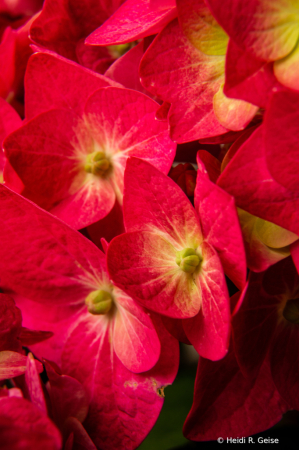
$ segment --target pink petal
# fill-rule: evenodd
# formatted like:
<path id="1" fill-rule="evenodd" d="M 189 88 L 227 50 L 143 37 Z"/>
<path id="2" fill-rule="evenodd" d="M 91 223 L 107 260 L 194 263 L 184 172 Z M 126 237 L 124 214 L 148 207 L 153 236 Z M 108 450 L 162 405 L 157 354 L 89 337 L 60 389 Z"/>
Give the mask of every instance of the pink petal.
<path id="1" fill-rule="evenodd" d="M 81 235 L 52 216 L 3 186 L 0 186 L 0 209 L 2 241 L 0 262 L 1 270 L 1 284 L 3 288 L 15 290 L 18 294 L 39 302 L 49 302 L 53 304 L 62 302 L 66 305 L 77 305 L 79 309 L 88 293 L 98 288 L 98 280 L 103 279 L 104 255 L 94 245 Z M 13 253 L 14 259 L 10 258 Z"/>
<path id="2" fill-rule="evenodd" d="M 299 188 L 298 178 L 299 158 L 296 150 L 299 137 L 298 126 L 298 122 L 299 116 L 298 112 L 299 104 L 299 93 L 291 91 L 281 91 L 273 94 L 264 120 L 265 126 L 265 135 L 264 140 L 266 161 L 268 169 L 275 181 L 287 189 L 298 192 Z"/>
<path id="3" fill-rule="evenodd" d="M 118 85 L 118 84 L 104 77 L 58 55 L 47 53 L 35 53 L 30 59 L 28 63 L 25 80 L 26 102 L 25 113 L 27 120 L 42 112 L 55 108 L 61 108 L 70 109 L 81 115 L 87 99 L 93 92 L 102 87 L 110 85 Z M 77 86 L 80 86 L 80 95 L 78 95 Z"/>
<path id="4" fill-rule="evenodd" d="M 195 189 L 195 206 L 201 222 L 204 237 L 207 242 L 214 247 L 218 254 L 222 264 L 224 271 L 228 276 L 236 285 L 240 290 L 244 287 L 246 280 L 246 260 L 244 246 L 237 211 L 235 205 L 234 198 L 229 195 L 209 180 L 206 170 L 198 155 L 197 160 L 198 167 L 196 188 Z"/>
<path id="5" fill-rule="evenodd" d="M 0 138 L 1 150 L 3 141 L 7 135 L 22 125 L 22 121 L 19 116 L 16 112 L 4 99 L 0 98 Z M 2 150 L 0 152 L 0 173 L 3 168 L 5 159 Z"/>
<path id="6" fill-rule="evenodd" d="M 188 199 L 176 183 L 149 164 L 136 158 L 130 158 L 127 162 L 125 178 L 124 216 L 125 226 L 127 231 L 148 231 L 158 234 L 169 242 L 178 249 L 191 246 L 195 243 L 199 244 L 202 239 L 201 231 L 199 221 L 195 211 Z"/>
<path id="7" fill-rule="evenodd" d="M 27 358 L 19 353 L 11 351 L 0 351 L 0 380 L 3 380 L 15 377 L 23 374 L 26 370 L 26 364 Z"/>
<path id="8" fill-rule="evenodd" d="M 63 427 L 66 420 L 71 417 L 76 419 L 81 422 L 83 422 L 87 414 L 89 405 L 87 400 L 85 391 L 80 382 L 70 376 L 59 373 L 55 369 L 54 364 L 49 361 L 45 361 L 45 366 L 48 378 L 49 378 L 49 385 L 48 392 L 50 397 L 52 409 L 52 413 L 58 426 Z"/>
<path id="9" fill-rule="evenodd" d="M 74 159 L 74 145 L 80 146 L 74 128 L 78 126 L 78 117 L 70 111 L 62 110 L 52 110 L 39 115 L 11 134 L 5 141 L 5 152 L 8 159 L 19 175 L 25 185 L 28 196 L 43 207 L 48 208 L 79 186 L 83 185 L 85 174 L 78 166 L 79 162 Z M 84 129 L 82 133 L 84 140 L 82 144 L 89 144 L 87 133 Z"/>
<path id="10" fill-rule="evenodd" d="M 206 55 L 195 48 L 181 31 L 177 21 L 173 21 L 162 31 L 149 47 L 142 59 L 140 67 L 141 80 L 144 87 L 151 93 L 172 104 L 169 112 L 170 134 L 173 139 L 178 142 L 184 142 L 217 135 L 228 131 L 218 123 L 213 111 L 213 97 L 223 81 L 222 76 L 224 72 L 224 57 Z"/>
<path id="11" fill-rule="evenodd" d="M 21 342 L 23 346 L 29 346 L 43 341 L 52 337 L 53 336 L 53 332 L 49 331 L 43 331 L 31 330 L 25 327 L 22 327 L 21 331 L 18 338 Z"/>
<path id="12" fill-rule="evenodd" d="M 82 312 L 86 310 L 86 306 L 83 301 L 80 307 L 63 303 L 59 304 L 44 302 L 38 302 L 29 300 L 23 297 L 14 295 L 14 299 L 22 311 L 23 319 L 23 323 L 30 328 L 38 328 L 45 331 L 41 331 L 38 333 L 47 333 L 51 332 L 52 337 L 38 343 L 33 343 L 27 344 L 32 352 L 40 359 L 46 358 L 50 359 L 61 366 L 61 356 L 64 345 L 69 335 L 76 325 L 81 316 Z"/>
<path id="13" fill-rule="evenodd" d="M 110 153 L 114 162 L 123 166 L 122 159 L 132 155 L 146 160 L 154 165 L 160 170 L 166 173 L 168 172 L 174 159 L 176 146 L 169 137 L 167 124 L 155 120 L 155 113 L 158 107 L 158 104 L 143 94 L 136 91 L 111 87 L 99 90 L 90 97 L 85 107 L 85 113 L 89 127 L 94 138 L 106 148 L 109 155 Z"/>
<path id="14" fill-rule="evenodd" d="M 70 225 L 72 228 L 79 229 L 83 228 L 107 216 L 112 209 L 115 202 L 115 193 L 110 183 L 105 180 L 96 179 L 93 176 L 93 179 L 89 181 L 75 193 L 64 199 L 56 206 L 50 209 L 51 213 Z"/>
<path id="15" fill-rule="evenodd" d="M 273 90 L 279 85 L 273 73 L 273 65 L 256 58 L 251 54 L 238 47 L 232 40 L 230 40 L 228 46 L 226 58 L 226 66 L 224 92 L 228 97 L 239 98 L 258 106 L 262 107 L 266 107 L 270 96 Z"/>
<path id="16" fill-rule="evenodd" d="M 159 361 L 153 369 L 142 374 L 135 374 L 127 370 L 117 357 L 113 351 L 112 343 L 109 339 L 110 332 L 108 327 L 97 317 L 89 315 L 74 331 L 66 344 L 63 361 L 63 371 L 77 379 L 85 386 L 91 399 L 90 410 L 84 425 L 91 438 L 97 447 L 106 450 L 117 450 L 121 448 L 132 450 L 138 446 L 150 430 L 157 419 L 164 400 L 159 395 L 160 389 L 174 381 L 178 365 L 178 344 L 166 331 L 157 317 L 155 320 L 162 350 Z"/>
<path id="17" fill-rule="evenodd" d="M 271 427 L 281 419 L 283 413 L 287 410 L 287 406 L 278 393 L 272 379 L 268 362 L 263 364 L 257 378 L 247 378 L 242 375 L 232 350 L 222 361 L 212 362 L 202 359 L 200 360 L 196 377 L 194 399 L 193 404 L 183 428 L 184 435 L 189 439 L 197 441 L 215 440 L 220 436 L 224 438 L 239 438 L 243 436 L 250 436 Z"/>
<path id="18" fill-rule="evenodd" d="M 118 289 L 114 288 L 114 294 L 117 304 L 117 309 L 113 331 L 113 339 L 114 351 L 124 366 L 129 370 L 135 373 L 144 372 L 151 369 L 158 361 L 160 354 L 160 342 L 153 324 L 147 312 L 122 291 Z"/>
<path id="19" fill-rule="evenodd" d="M 202 251 L 204 264 L 202 270 L 199 275 L 195 280 L 202 293 L 202 308 L 196 316 L 183 321 L 183 327 L 187 337 L 200 355 L 204 357 L 215 361 L 224 357 L 228 350 L 230 329 L 230 306 L 228 293 L 224 276 L 220 262 L 216 252 L 206 241 L 202 246 Z"/>
<path id="20" fill-rule="evenodd" d="M 0 65 L 1 69 L 0 82 L 0 97 L 7 98 L 13 88 L 13 83 L 15 76 L 15 59 L 16 37 L 16 32 L 9 27 L 7 27 L 2 37 L 0 47 Z"/>
<path id="21" fill-rule="evenodd" d="M 144 42 L 142 41 L 136 45 L 115 61 L 108 69 L 105 73 L 105 76 L 114 81 L 122 85 L 127 88 L 139 91 L 145 94 L 148 92 L 143 88 L 140 82 L 139 72 L 138 72 L 140 61 L 144 53 Z"/>
<path id="22" fill-rule="evenodd" d="M 0 296 L 0 351 L 7 350 L 20 351 L 20 344 L 17 339 L 21 331 L 22 321 L 22 315 L 20 309 L 16 307 L 14 300 L 9 296 L 1 293 Z"/>
<path id="23" fill-rule="evenodd" d="M 236 131 L 244 129 L 252 120 L 258 111 L 258 106 L 256 106 L 243 100 L 227 97 L 223 91 L 223 84 L 215 94 L 213 98 L 213 107 L 215 115 L 220 124 L 224 127 L 231 130 Z"/>
<path id="24" fill-rule="evenodd" d="M 218 0 L 207 0 L 207 3 L 217 21 L 225 30 L 229 35 L 243 50 L 247 50 L 256 57 L 265 60 L 271 61 L 282 58 L 292 51 L 297 42 L 298 36 L 298 30 L 295 22 L 292 21 L 292 14 L 294 14 L 291 1 L 286 3 L 284 0 L 277 0 L 273 3 L 266 0 L 254 0 L 245 3 L 241 0 L 228 0 L 225 4 Z"/>
<path id="25" fill-rule="evenodd" d="M 298 192 L 289 190 L 282 186 L 273 179 L 267 167 L 263 144 L 263 138 L 264 126 L 258 128 L 246 142 L 242 145 L 237 153 L 227 166 L 219 178 L 218 183 L 221 187 L 234 196 L 238 206 L 252 214 L 281 226 L 298 235 L 299 233 L 299 219 L 297 212 L 299 209 L 299 201 Z"/>
<path id="26" fill-rule="evenodd" d="M 42 11 L 31 26 L 30 33 L 31 39 L 39 44 L 60 54 L 69 59 L 77 60 L 76 56 L 77 44 L 89 34 L 107 20 L 114 11 L 119 7 L 123 0 L 112 0 L 107 3 L 105 0 L 93 1 L 95 0 L 86 0 L 83 5 L 79 0 L 45 0 Z"/>
<path id="27" fill-rule="evenodd" d="M 167 5 L 167 9 L 162 9 L 150 4 L 150 0 L 127 0 L 113 15 L 105 24 L 95 31 L 86 39 L 86 43 L 93 45 L 111 45 L 120 44 L 133 41 L 159 32 L 169 22 L 176 17 L 176 9 L 175 5 Z"/>
<path id="28" fill-rule="evenodd" d="M 27 362 L 25 375 L 26 385 L 28 389 L 29 397 L 32 403 L 36 405 L 43 414 L 47 415 L 47 408 L 40 379 L 38 374 L 36 362 L 32 354 L 30 352 L 27 357 Z"/>
<path id="29" fill-rule="evenodd" d="M 199 158 L 204 164 L 204 166 L 208 174 L 210 180 L 214 183 L 216 183 L 219 176 L 220 176 L 221 172 L 221 164 L 219 160 L 212 155 L 212 154 L 205 150 L 199 150 L 197 153 L 197 158 Z"/>
<path id="30" fill-rule="evenodd" d="M 6 398 L 0 398 L 0 423 L 1 445 L 5 448 L 12 450 L 18 450 L 21 448 L 30 448 L 38 450 L 60 450 L 62 447 L 62 438 L 58 430 L 51 420 L 46 416 L 34 405 L 22 398 L 10 397 Z"/>
<path id="31" fill-rule="evenodd" d="M 116 286 L 123 290 L 134 299 L 138 300 L 146 308 L 174 318 L 182 318 L 191 317 L 197 314 L 201 306 L 202 298 L 201 290 L 195 283 L 192 276 L 183 272 L 176 264 L 176 249 L 166 240 L 157 233 L 153 233 L 142 231 L 136 231 L 123 234 L 113 239 L 108 247 L 107 258 L 107 264 L 110 275 Z"/>

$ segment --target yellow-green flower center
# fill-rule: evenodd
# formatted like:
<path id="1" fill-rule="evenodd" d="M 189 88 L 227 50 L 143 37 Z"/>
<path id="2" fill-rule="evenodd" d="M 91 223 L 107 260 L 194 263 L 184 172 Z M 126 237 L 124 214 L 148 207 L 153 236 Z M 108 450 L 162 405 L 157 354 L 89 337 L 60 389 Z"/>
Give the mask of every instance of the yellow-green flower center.
<path id="1" fill-rule="evenodd" d="M 101 152 L 97 151 L 87 155 L 84 168 L 87 173 L 91 173 L 98 176 L 103 177 L 107 176 L 110 171 L 111 171 L 112 167 L 110 160 L 109 160 L 104 152 Z"/>
<path id="2" fill-rule="evenodd" d="M 299 324 L 299 299 L 290 299 L 292 300 L 288 300 L 284 308 L 283 313 L 284 318 L 288 321 L 295 324 Z"/>
<path id="3" fill-rule="evenodd" d="M 198 255 L 194 249 L 190 248 L 186 248 L 176 253 L 176 263 L 184 272 L 189 273 L 194 273 L 197 268 L 199 268 L 202 258 Z"/>
<path id="4" fill-rule="evenodd" d="M 112 296 L 109 292 L 102 290 L 92 291 L 87 297 L 86 296 L 85 303 L 87 306 L 88 311 L 92 314 L 99 315 L 107 314 L 110 311 L 113 304 L 113 300 Z"/>

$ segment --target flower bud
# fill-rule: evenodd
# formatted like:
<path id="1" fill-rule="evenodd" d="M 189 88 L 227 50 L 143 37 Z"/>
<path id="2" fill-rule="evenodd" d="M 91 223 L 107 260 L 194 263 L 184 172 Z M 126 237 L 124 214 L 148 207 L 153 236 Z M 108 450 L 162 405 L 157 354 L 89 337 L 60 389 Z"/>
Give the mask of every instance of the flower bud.
<path id="1" fill-rule="evenodd" d="M 113 304 L 113 300 L 112 296 L 109 292 L 102 290 L 92 291 L 87 297 L 86 296 L 85 303 L 87 306 L 88 311 L 92 314 L 99 315 L 108 313 L 110 310 Z"/>
<path id="2" fill-rule="evenodd" d="M 102 177 L 106 175 L 111 168 L 111 164 L 109 160 L 106 156 L 104 152 L 95 152 L 87 155 L 85 164 L 84 168 L 86 172 L 91 173 L 95 175 L 102 176 Z"/>
<path id="3" fill-rule="evenodd" d="M 290 322 L 295 324 L 299 324 L 299 299 L 290 299 L 292 300 L 288 300 L 283 311 L 283 315 L 286 320 Z"/>
<path id="4" fill-rule="evenodd" d="M 181 251 L 177 252 L 176 257 L 176 263 L 184 272 L 189 273 L 194 273 L 200 264 L 202 259 L 196 252 L 194 249 L 190 248 L 186 248 Z"/>

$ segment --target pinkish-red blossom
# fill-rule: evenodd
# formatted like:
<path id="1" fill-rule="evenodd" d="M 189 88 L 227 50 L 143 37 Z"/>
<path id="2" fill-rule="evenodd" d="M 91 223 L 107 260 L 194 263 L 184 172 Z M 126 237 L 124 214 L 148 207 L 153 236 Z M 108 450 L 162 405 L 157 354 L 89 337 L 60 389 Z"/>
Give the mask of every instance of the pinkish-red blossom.
<path id="1" fill-rule="evenodd" d="M 197 194 L 197 204 L 198 216 L 187 198 L 175 183 L 149 164 L 131 157 L 128 161 L 125 175 L 124 220 L 127 233 L 114 238 L 108 248 L 108 270 L 115 283 L 148 308 L 167 316 L 175 318 L 184 318 L 184 329 L 188 338 L 200 353 L 212 359 L 219 359 L 226 353 L 229 330 L 229 312 L 227 292 L 220 257 L 225 269 L 235 282 L 242 287 L 245 283 L 246 269 L 243 245 L 233 201 L 214 185 L 214 200 L 209 204 L 209 196 Z M 177 260 L 186 249 L 194 260 L 194 270 L 187 267 L 181 268 L 181 262 Z M 203 189 L 211 190 L 212 184 L 205 174 L 199 175 L 198 183 L 202 183 Z M 201 211 L 201 204 L 204 200 L 207 204 L 206 214 Z M 233 250 L 237 250 L 239 260 L 237 265 Z M 232 225 L 231 230 L 227 227 L 226 220 Z M 209 207 L 213 221 L 209 218 Z M 222 233 L 217 237 L 220 229 Z"/>
<path id="2" fill-rule="evenodd" d="M 106 272 L 104 254 L 90 242 L 77 232 L 31 203 L 1 185 L 1 230 L 5 239 L 2 246 L 1 267 L 1 282 L 4 289 L 32 299 L 36 304 L 36 310 L 43 311 L 44 317 L 39 315 L 36 319 L 49 330 L 58 331 L 44 346 L 52 345 L 52 355 L 58 360 L 62 356 L 62 368 L 63 372 L 78 379 L 85 386 L 91 410 L 84 426 L 98 446 L 105 449 L 119 448 L 120 443 L 124 442 L 129 429 L 131 430 L 131 449 L 135 448 L 150 430 L 159 414 L 163 402 L 159 395 L 159 389 L 173 381 L 178 367 L 178 344 L 165 330 L 159 320 L 153 318 L 127 295 L 112 285 Z M 113 307 L 109 315 L 99 315 L 88 312 L 84 300 L 91 292 L 104 289 L 113 299 Z M 26 300 L 16 297 L 25 317 L 35 318 L 30 309 L 26 311 Z M 43 357 L 43 344 L 39 343 L 39 354 Z M 138 419 L 131 417 L 137 408 Z M 127 395 L 124 399 L 123 392 L 125 386 Z M 68 326 L 59 333 L 59 327 Z M 160 339 L 163 345 L 160 357 Z M 115 389 L 116 379 L 120 387 Z M 11 261 L 11 251 L 15 256 Z"/>
<path id="3" fill-rule="evenodd" d="M 175 145 L 168 137 L 167 124 L 155 120 L 156 103 L 144 95 L 135 91 L 111 87 L 96 91 L 87 101 L 81 116 L 70 110 L 54 109 L 40 114 L 26 123 L 5 140 L 5 154 L 25 186 L 22 194 L 75 228 L 80 229 L 105 217 L 112 209 L 116 200 L 122 205 L 123 185 L 123 173 L 128 156 L 135 156 L 148 160 L 164 172 L 168 172 L 174 157 Z M 97 161 L 88 158 L 98 158 L 107 165 L 95 173 L 93 166 Z"/>

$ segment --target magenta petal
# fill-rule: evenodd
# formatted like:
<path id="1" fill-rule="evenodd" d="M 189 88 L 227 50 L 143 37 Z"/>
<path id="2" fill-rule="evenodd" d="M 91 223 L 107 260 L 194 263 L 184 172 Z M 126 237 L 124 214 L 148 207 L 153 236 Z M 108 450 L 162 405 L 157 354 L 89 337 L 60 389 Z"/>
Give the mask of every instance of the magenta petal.
<path id="1" fill-rule="evenodd" d="M 7 135 L 22 125 L 22 121 L 17 113 L 14 108 L 11 107 L 4 99 L 0 98 L 0 139 L 1 147 L 3 141 Z M 0 171 L 3 166 L 2 160 L 3 156 L 2 152 L 0 152 Z"/>
<path id="2" fill-rule="evenodd" d="M 299 166 L 299 160 L 297 148 L 299 137 L 298 125 L 299 115 L 299 93 L 292 91 L 281 91 L 273 94 L 270 101 L 264 121 L 265 125 L 265 133 L 264 140 L 266 160 L 268 169 L 275 181 L 287 189 L 298 192 L 299 190 L 298 174 Z"/>
<path id="3" fill-rule="evenodd" d="M 0 423 L 1 445 L 4 449 L 17 450 L 23 449 L 50 450 L 61 450 L 62 446 L 62 439 L 58 430 L 51 420 L 46 416 L 34 405 L 22 398 L 10 397 L 0 398 Z"/>
<path id="4" fill-rule="evenodd" d="M 220 436 L 224 438 L 239 438 L 243 436 L 250 436 L 272 426 L 280 420 L 287 407 L 278 393 L 273 382 L 269 368 L 269 363 L 265 362 L 256 378 L 244 377 L 239 368 L 232 350 L 222 361 L 212 362 L 205 360 L 200 360 L 196 378 L 193 404 L 183 428 L 184 435 L 189 439 L 197 441 L 215 440 Z"/>
<path id="5" fill-rule="evenodd" d="M 197 155 L 204 164 L 204 166 L 207 172 L 210 179 L 213 183 L 216 183 L 219 176 L 220 176 L 221 172 L 221 162 L 215 157 L 212 154 L 205 150 L 198 150 Z"/>
<path id="6" fill-rule="evenodd" d="M 126 88 L 133 89 L 141 92 L 146 94 L 147 92 L 143 87 L 140 82 L 140 77 L 138 72 L 140 61 L 144 53 L 144 41 L 142 41 L 132 48 L 122 56 L 115 61 L 108 69 L 105 73 L 105 76 L 114 81 L 121 84 Z"/>
<path id="7" fill-rule="evenodd" d="M 230 308 L 228 292 L 221 264 L 215 250 L 205 241 L 202 246 L 202 250 L 204 261 L 204 265 L 202 273 L 196 279 L 197 286 L 200 286 L 202 293 L 202 308 L 196 316 L 183 321 L 183 326 L 187 337 L 201 356 L 213 360 L 217 360 L 223 358 L 228 351 L 230 328 Z"/>
<path id="8" fill-rule="evenodd" d="M 153 369 L 142 374 L 135 374 L 127 370 L 114 353 L 111 338 L 111 330 L 105 317 L 101 318 L 89 315 L 85 317 L 71 335 L 65 347 L 63 362 L 63 371 L 79 380 L 85 387 L 91 399 L 90 409 L 84 425 L 91 438 L 98 448 L 105 450 L 118 450 L 122 448 L 132 450 L 138 446 L 150 430 L 155 422 L 163 404 L 163 400 L 159 395 L 159 390 L 164 386 L 173 382 L 178 366 L 178 348 L 177 343 L 164 329 L 158 317 L 154 319 L 162 346 L 162 351 L 159 361 Z"/>
<path id="9" fill-rule="evenodd" d="M 195 192 L 195 206 L 201 221 L 204 239 L 215 248 L 221 261 L 224 271 L 239 289 L 243 289 L 246 281 L 246 258 L 241 230 L 236 208 L 234 198 L 221 189 L 209 180 L 205 168 L 198 155 L 197 160 L 198 168 Z"/>
<path id="10" fill-rule="evenodd" d="M 86 39 L 86 43 L 93 45 L 111 45 L 120 44 L 133 41 L 157 33 L 175 17 L 177 13 L 175 5 L 167 5 L 165 9 L 160 9 L 150 4 L 150 0 L 127 0 L 101 27 L 96 30 Z"/>
<path id="11" fill-rule="evenodd" d="M 135 158 L 130 158 L 127 162 L 125 177 L 124 218 L 126 231 L 144 231 L 157 232 L 175 246 L 187 247 L 186 242 L 201 241 L 201 231 L 198 218 L 194 209 L 186 196 L 174 181 L 164 175 L 151 165 L 145 162 Z"/>
<path id="12" fill-rule="evenodd" d="M 40 113 L 53 108 L 60 108 L 71 109 L 78 114 L 81 115 L 87 99 L 93 92 L 100 88 L 110 85 L 114 86 L 119 84 L 101 75 L 84 68 L 77 64 L 58 55 L 47 53 L 36 53 L 30 59 L 28 63 L 25 80 L 26 101 L 25 110 L 26 119 L 29 119 Z M 77 86 L 80 86 L 80 95 L 78 95 Z"/>
<path id="13" fill-rule="evenodd" d="M 229 35 L 242 49 L 247 50 L 258 58 L 273 61 L 284 57 L 290 53 L 296 45 L 298 37 L 298 31 L 297 24 L 292 19 L 294 13 L 292 7 L 292 2 L 288 2 L 280 1 L 270 2 L 266 0 L 253 0 L 245 3 L 241 0 L 228 0 L 224 3 L 220 0 L 207 0 L 207 3 L 217 21 L 225 30 Z"/>
<path id="14" fill-rule="evenodd" d="M 59 204 L 50 209 L 51 214 L 55 215 L 63 221 L 69 224 L 72 228 L 81 229 L 94 223 L 106 217 L 113 208 L 115 201 L 115 193 L 110 183 L 105 180 L 96 180 L 94 179 L 88 182 L 75 193 L 59 202 Z"/>
<path id="15" fill-rule="evenodd" d="M 9 27 L 7 27 L 5 31 L 1 37 L 0 54 L 0 64 L 1 68 L 0 83 L 0 94 L 1 98 L 7 98 L 11 91 L 13 94 L 13 84 L 15 77 L 15 62 L 16 40 L 16 32 Z"/>
<path id="16" fill-rule="evenodd" d="M 176 253 L 175 248 L 166 240 L 158 234 L 140 231 L 122 234 L 112 240 L 107 250 L 107 264 L 110 275 L 116 286 L 123 290 L 134 299 L 138 300 L 144 306 L 149 309 L 174 318 L 183 318 L 195 316 L 200 309 L 202 298 L 201 291 L 192 278 L 183 272 L 175 263 Z"/>
<path id="17" fill-rule="evenodd" d="M 50 397 L 52 409 L 52 413 L 58 426 L 63 428 L 66 420 L 70 417 L 75 418 L 82 423 L 87 414 L 89 405 L 86 396 L 85 390 L 79 381 L 67 375 L 59 373 L 55 370 L 54 364 L 49 361 L 44 361 L 49 383 L 48 392 Z"/>
<path id="18" fill-rule="evenodd" d="M 170 137 L 179 143 L 221 134 L 227 131 L 216 119 L 213 109 L 213 98 L 223 81 L 223 71 L 224 57 L 209 56 L 198 51 L 189 41 L 181 29 L 177 21 L 173 21 L 157 36 L 144 55 L 141 62 L 140 69 L 141 81 L 144 87 L 154 95 L 171 104 L 168 117 L 170 126 Z"/>
<path id="19" fill-rule="evenodd" d="M 115 203 L 115 193 L 109 181 L 89 174 L 83 169 L 88 150 L 94 145 L 87 126 L 71 111 L 57 109 L 45 112 L 35 117 L 9 136 L 5 141 L 5 150 L 7 158 L 23 182 L 25 187 L 23 195 L 58 217 L 76 229 L 82 228 L 102 218 L 109 213 Z"/>
<path id="20" fill-rule="evenodd" d="M 125 165 L 125 161 L 128 156 L 133 156 L 144 159 L 151 163 L 164 173 L 168 173 L 175 155 L 176 145 L 169 137 L 168 128 L 167 124 L 155 120 L 155 114 L 158 107 L 157 103 L 148 97 L 141 93 L 133 90 L 110 87 L 110 88 L 101 89 L 94 93 L 87 101 L 84 112 L 87 117 L 87 122 L 91 130 L 92 134 L 96 139 L 100 143 L 106 148 L 107 154 L 111 155 L 113 163 L 121 169 Z M 117 173 L 114 178 L 121 177 Z"/>
<path id="21" fill-rule="evenodd" d="M 22 317 L 20 309 L 16 307 L 14 300 L 9 296 L 1 293 L 0 296 L 0 351 L 7 350 L 11 350 L 16 351 L 20 350 L 20 344 L 17 339 L 21 331 L 22 325 Z"/>
<path id="22" fill-rule="evenodd" d="M 241 147 L 222 173 L 218 181 L 219 185 L 228 192 L 235 197 L 236 205 L 252 214 L 281 226 L 299 235 L 299 198 L 298 191 L 292 191 L 287 189 L 275 181 L 268 170 L 265 156 L 263 139 L 264 125 L 257 129 L 245 143 Z"/>
<path id="23" fill-rule="evenodd" d="M 75 132 L 75 128 L 78 124 L 78 117 L 70 111 L 62 110 L 51 110 L 39 115 L 8 136 L 4 145 L 7 158 L 22 180 L 25 186 L 25 192 L 29 198 L 46 209 L 50 208 L 60 200 L 71 194 L 74 190 L 82 185 L 86 174 L 80 167 L 78 159 L 73 157 L 76 156 L 74 146 L 79 147 L 78 138 Z M 88 143 L 87 131 L 83 128 L 84 144 Z"/>
<path id="24" fill-rule="evenodd" d="M 144 372 L 151 369 L 158 361 L 160 354 L 160 342 L 153 324 L 147 312 L 123 292 L 115 288 L 114 293 L 117 303 L 117 309 L 113 331 L 113 342 L 115 353 L 127 369 L 135 373 Z"/>
<path id="25" fill-rule="evenodd" d="M 230 39 L 228 46 L 226 60 L 224 93 L 229 97 L 241 99 L 261 107 L 266 107 L 270 96 L 273 90 L 278 88 L 279 84 L 273 73 L 273 65 L 264 61 L 264 60 L 257 59 L 251 54 L 241 49 Z"/>
<path id="26" fill-rule="evenodd" d="M 14 294 L 14 299 L 22 311 L 23 319 L 23 323 L 30 328 L 38 328 L 46 333 L 51 332 L 52 336 L 44 341 L 37 343 L 33 343 L 27 344 L 34 355 L 40 359 L 46 358 L 50 359 L 60 366 L 61 364 L 61 356 L 63 348 L 68 336 L 76 325 L 83 311 L 87 310 L 84 301 L 80 307 L 67 304 L 62 302 L 58 305 L 57 303 L 41 302 L 36 302 Z"/>
<path id="27" fill-rule="evenodd" d="M 22 327 L 21 331 L 18 337 L 18 338 L 21 342 L 23 346 L 29 346 L 38 343 L 42 342 L 52 337 L 53 336 L 53 332 L 49 331 L 45 331 L 31 330 L 25 327 Z"/>
<path id="28" fill-rule="evenodd" d="M 11 351 L 0 351 L 0 380 L 3 380 L 15 377 L 23 374 L 26 370 L 26 364 L 27 360 L 26 356 L 22 355 L 19 353 Z"/>
<path id="29" fill-rule="evenodd" d="M 38 373 L 35 359 L 30 352 L 27 357 L 27 363 L 25 375 L 26 384 L 28 389 L 29 397 L 32 403 L 36 405 L 40 410 L 43 414 L 47 415 L 47 409 L 43 392 L 40 379 Z"/>
<path id="30" fill-rule="evenodd" d="M 89 292 L 98 288 L 98 280 L 103 279 L 104 274 L 103 269 L 105 262 L 103 253 L 83 236 L 65 224 L 8 189 L 0 185 L 0 194 L 1 242 L 2 240 L 0 261 L 1 273 L 1 284 L 3 288 L 15 290 L 18 294 L 36 301 L 42 302 L 59 303 L 81 306 Z"/>

